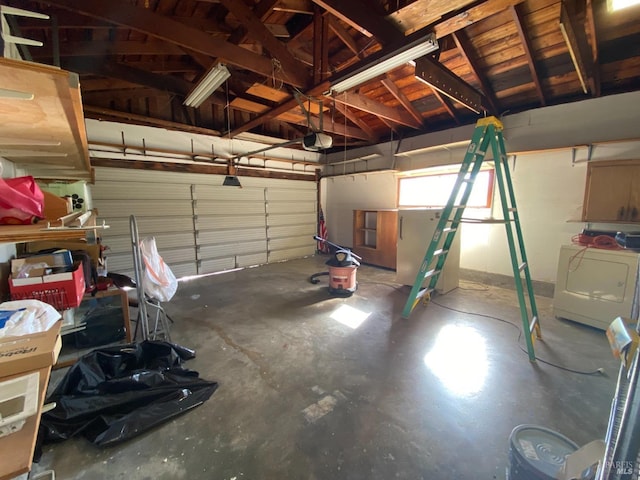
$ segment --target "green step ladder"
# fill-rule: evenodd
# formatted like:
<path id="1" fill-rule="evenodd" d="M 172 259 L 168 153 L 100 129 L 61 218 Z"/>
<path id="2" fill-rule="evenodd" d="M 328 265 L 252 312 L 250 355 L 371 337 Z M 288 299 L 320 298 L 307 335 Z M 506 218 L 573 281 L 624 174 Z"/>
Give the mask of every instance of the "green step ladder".
<path id="1" fill-rule="evenodd" d="M 435 289 L 439 276 L 442 271 L 449 251 L 461 222 L 490 223 L 505 223 L 515 283 L 520 309 L 523 329 L 530 361 L 535 361 L 534 342 L 536 337 L 541 339 L 541 331 L 523 239 L 502 133 L 503 124 L 496 117 L 487 117 L 478 121 L 447 204 L 444 208 L 402 313 L 402 317 L 408 318 L 415 307 L 422 300 L 428 300 Z M 502 219 L 484 221 L 463 219 L 463 213 L 471 193 L 476 177 L 480 170 L 489 146 L 492 150 L 495 172 L 503 215 Z M 422 287 L 426 279 L 430 279 L 427 286 Z"/>

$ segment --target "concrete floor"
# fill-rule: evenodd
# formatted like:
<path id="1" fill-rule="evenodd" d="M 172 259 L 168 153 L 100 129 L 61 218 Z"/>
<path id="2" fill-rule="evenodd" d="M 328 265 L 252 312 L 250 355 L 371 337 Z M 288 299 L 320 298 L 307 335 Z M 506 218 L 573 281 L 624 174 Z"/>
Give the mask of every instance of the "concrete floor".
<path id="1" fill-rule="evenodd" d="M 604 332 L 552 317 L 550 297 L 537 298 L 545 342 L 536 343 L 538 357 L 569 367 L 589 371 L 604 368 L 604 375 L 589 376 L 566 372 L 541 363 L 531 364 L 519 345 L 517 328 L 499 321 L 450 310 L 437 305 L 418 306 L 408 321 L 399 317 L 409 290 L 394 283 L 395 273 L 363 265 L 358 271 L 359 290 L 349 299 L 328 296 L 326 277 L 316 286 L 306 280 L 311 273 L 324 270 L 325 258 L 315 257 L 248 269 L 181 283 L 176 297 L 165 307 L 176 322 L 172 332 L 174 341 L 197 350 L 197 358 L 185 364 L 206 379 L 219 381 L 221 387 L 204 405 L 120 446 L 100 450 L 81 438 L 46 447 L 35 472 L 54 468 L 59 479 L 155 479 L 278 480 L 505 479 L 511 430 L 519 424 L 532 423 L 558 431 L 580 444 L 604 437 L 618 366 L 609 349 Z M 492 315 L 516 324 L 520 323 L 515 291 L 462 281 L 460 288 L 433 301 L 463 311 Z M 355 330 L 331 318 L 332 313 L 345 305 L 369 314 L 368 318 Z"/>

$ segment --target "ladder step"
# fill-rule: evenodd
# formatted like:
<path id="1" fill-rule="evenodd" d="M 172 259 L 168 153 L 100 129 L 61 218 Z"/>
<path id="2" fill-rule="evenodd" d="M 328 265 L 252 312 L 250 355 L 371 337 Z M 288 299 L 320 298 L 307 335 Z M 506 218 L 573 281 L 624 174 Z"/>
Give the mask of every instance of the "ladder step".
<path id="1" fill-rule="evenodd" d="M 444 227 L 446 228 L 442 229 L 442 233 L 453 232 L 457 231 L 457 227 Z"/>
<path id="2" fill-rule="evenodd" d="M 518 268 L 521 273 L 527 266 L 527 262 L 524 262 L 520 264 Z"/>
<path id="3" fill-rule="evenodd" d="M 448 248 L 447 250 L 443 249 L 441 249 L 434 251 L 433 256 L 434 257 L 435 257 L 447 254 L 449 252 Z"/>
<path id="4" fill-rule="evenodd" d="M 531 321 L 529 326 L 530 334 L 534 331 L 538 322 L 538 317 L 536 316 L 534 316 Z"/>
<path id="5" fill-rule="evenodd" d="M 433 288 L 425 288 L 421 290 L 420 291 L 416 297 L 416 302 L 424 296 L 431 293 L 436 289 Z"/>
<path id="6" fill-rule="evenodd" d="M 440 273 L 441 271 L 442 270 L 433 269 L 428 271 L 424 274 L 423 280 L 424 279 L 429 278 Z"/>

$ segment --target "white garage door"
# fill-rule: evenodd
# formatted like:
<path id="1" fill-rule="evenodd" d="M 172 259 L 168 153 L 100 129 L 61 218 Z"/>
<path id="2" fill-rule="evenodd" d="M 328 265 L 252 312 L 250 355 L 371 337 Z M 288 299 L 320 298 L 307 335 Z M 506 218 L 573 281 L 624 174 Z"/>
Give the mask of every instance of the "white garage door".
<path id="1" fill-rule="evenodd" d="M 98 219 L 111 227 L 102 232 L 103 243 L 110 248 L 106 253 L 109 271 L 132 275 L 131 241 L 129 227 L 129 215 L 136 215 L 140 237 L 155 236 L 160 254 L 178 277 L 209 273 L 312 255 L 315 250 L 315 242 L 312 238 L 316 231 L 316 182 L 247 177 L 241 177 L 242 188 L 221 186 L 224 176 L 110 168 L 100 167 L 96 169 L 96 183 L 92 187 L 93 204 L 98 210 Z"/>

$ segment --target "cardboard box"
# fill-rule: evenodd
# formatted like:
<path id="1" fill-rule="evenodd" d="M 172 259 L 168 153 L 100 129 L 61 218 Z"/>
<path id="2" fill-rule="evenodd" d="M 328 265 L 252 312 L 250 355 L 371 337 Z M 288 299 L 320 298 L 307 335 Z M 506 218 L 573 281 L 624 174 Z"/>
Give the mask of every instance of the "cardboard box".
<path id="1" fill-rule="evenodd" d="M 72 265 L 73 263 L 71 252 L 67 250 L 61 250 L 58 252 L 35 255 L 11 260 L 11 271 L 12 277 L 16 278 L 18 273 L 24 265 L 34 265 L 43 264 L 52 267 L 67 267 Z"/>
<path id="2" fill-rule="evenodd" d="M 55 221 L 71 212 L 73 207 L 70 199 L 63 198 L 43 190 L 44 198 L 44 219 L 51 221 Z"/>
<path id="3" fill-rule="evenodd" d="M 88 252 L 92 260 L 93 267 L 97 269 L 100 256 L 100 244 L 91 244 L 78 240 L 47 240 L 45 241 L 37 241 L 26 243 L 26 252 L 31 253 L 36 253 L 40 251 L 54 248 L 63 249 L 67 249 L 71 251 L 78 250 L 83 250 Z"/>
<path id="4" fill-rule="evenodd" d="M 35 370 L 53 365 L 56 361 L 61 348 L 61 338 L 59 334 L 61 326 L 61 321 L 57 321 L 49 330 L 29 335 L 7 337 L 0 339 L 0 378 Z"/>
<path id="5" fill-rule="evenodd" d="M 73 267 L 74 271 L 33 277 L 17 279 L 9 278 L 9 289 L 13 300 L 32 299 L 37 299 L 51 305 L 58 310 L 62 310 L 79 306 L 85 292 L 85 282 L 82 262 L 76 262 Z M 11 262 L 16 262 L 25 259 L 16 259 Z"/>

